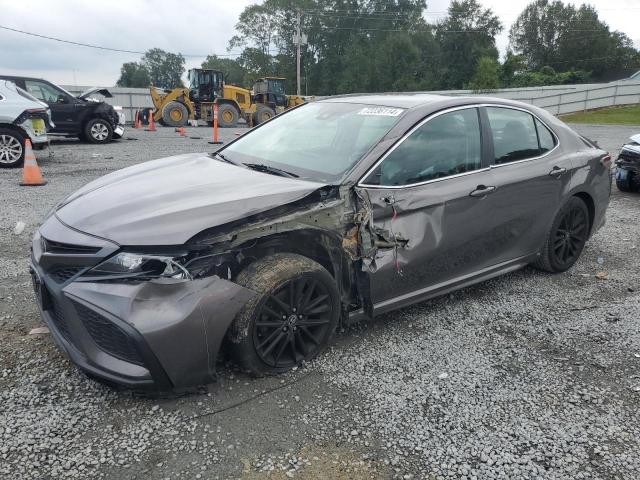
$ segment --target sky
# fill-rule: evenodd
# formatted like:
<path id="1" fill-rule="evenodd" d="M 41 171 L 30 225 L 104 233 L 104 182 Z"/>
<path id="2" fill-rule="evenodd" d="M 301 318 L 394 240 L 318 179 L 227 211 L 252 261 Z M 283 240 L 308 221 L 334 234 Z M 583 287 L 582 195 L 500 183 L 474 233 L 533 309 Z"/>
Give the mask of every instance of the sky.
<path id="1" fill-rule="evenodd" d="M 11 28 L 72 41 L 141 52 L 155 47 L 185 55 L 187 68 L 198 67 L 207 54 L 229 55 L 227 49 L 228 41 L 235 33 L 234 28 L 239 15 L 245 7 L 260 0 L 143 0 L 112 0 L 108 2 L 89 2 L 85 0 L 32 0 L 26 1 L 0 0 L 0 25 Z M 122 63 L 140 60 L 141 54 L 110 52 L 66 44 L 0 29 L 0 73 L 42 77 L 62 85 L 99 86 L 113 86 L 117 81 Z M 640 48 L 640 31 L 637 20 L 640 16 L 640 0 L 590 0 L 602 19 L 613 29 L 625 32 L 634 41 L 636 48 Z M 499 16 L 505 28 L 497 40 L 499 51 L 504 55 L 508 42 L 508 29 L 529 0 L 479 0 L 484 6 L 490 8 Z M 426 20 L 433 22 L 444 16 L 451 0 L 427 0 Z"/>

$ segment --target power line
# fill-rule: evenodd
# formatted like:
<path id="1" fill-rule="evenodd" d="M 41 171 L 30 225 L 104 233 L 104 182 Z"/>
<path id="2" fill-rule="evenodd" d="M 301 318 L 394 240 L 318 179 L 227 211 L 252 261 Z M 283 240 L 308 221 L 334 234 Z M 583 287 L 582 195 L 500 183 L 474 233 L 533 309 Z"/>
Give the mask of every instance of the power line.
<path id="1" fill-rule="evenodd" d="M 325 9 L 303 9 L 302 12 L 307 12 L 311 14 L 339 14 L 344 13 L 353 15 L 359 13 L 352 10 L 336 9 L 327 10 Z M 383 16 L 408 15 L 411 14 L 405 14 L 388 11 L 363 11 L 362 15 L 379 15 Z M 640 7 L 623 7 L 619 8 L 598 8 L 597 11 L 619 11 L 640 10 Z M 426 10 L 426 12 L 422 12 L 422 14 L 446 14 L 450 13 L 449 10 L 437 11 Z M 495 15 L 502 14 L 500 15 L 521 13 L 523 10 L 518 11 L 506 11 L 494 12 L 497 14 Z"/>
<path id="2" fill-rule="evenodd" d="M 73 45 L 97 49 L 107 51 L 136 54 L 144 55 L 147 52 L 113 48 L 91 44 L 62 39 L 25 31 L 1 25 L 0 24 L 0 29 L 2 29 L 26 35 Z M 208 54 L 179 54 L 185 57 L 205 57 L 209 55 L 214 55 L 220 57 L 236 57 L 240 55 L 240 53 L 225 54 L 215 54 L 212 53 Z"/>

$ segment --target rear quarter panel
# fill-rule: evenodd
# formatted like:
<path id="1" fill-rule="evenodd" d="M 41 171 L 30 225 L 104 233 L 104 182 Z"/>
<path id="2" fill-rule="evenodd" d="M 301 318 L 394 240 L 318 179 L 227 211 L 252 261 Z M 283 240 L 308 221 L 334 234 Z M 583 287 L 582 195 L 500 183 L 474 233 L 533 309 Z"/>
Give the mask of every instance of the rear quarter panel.
<path id="1" fill-rule="evenodd" d="M 588 194 L 593 199 L 593 223 L 591 229 L 591 234 L 595 233 L 604 223 L 605 215 L 610 200 L 612 176 L 609 164 L 602 164 L 601 159 L 608 154 L 607 152 L 597 148 L 590 148 L 586 147 L 577 153 L 574 163 L 575 167 L 574 173 L 572 177 L 571 188 L 572 194 L 583 192 Z"/>
<path id="2" fill-rule="evenodd" d="M 595 233 L 603 224 L 611 192 L 612 175 L 610 166 L 604 165 L 600 160 L 609 153 L 601 149 L 593 146 L 582 139 L 580 135 L 556 117 L 537 107 L 529 107 L 552 127 L 558 136 L 565 153 L 570 157 L 573 169 L 566 197 L 578 194 L 585 193 L 593 200 L 593 223 L 591 227 L 591 234 Z"/>

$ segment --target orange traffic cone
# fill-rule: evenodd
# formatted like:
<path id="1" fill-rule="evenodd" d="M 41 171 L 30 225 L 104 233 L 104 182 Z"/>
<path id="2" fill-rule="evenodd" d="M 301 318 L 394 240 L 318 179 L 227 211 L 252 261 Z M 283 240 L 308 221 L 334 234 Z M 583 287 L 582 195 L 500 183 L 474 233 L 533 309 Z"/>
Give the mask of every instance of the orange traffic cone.
<path id="1" fill-rule="evenodd" d="M 154 117 L 153 111 L 150 111 L 149 114 L 149 128 L 146 129 L 146 131 L 154 132 L 157 131 L 155 126 Z"/>
<path id="2" fill-rule="evenodd" d="M 139 111 L 136 111 L 135 113 L 135 117 L 134 124 L 133 128 L 137 129 L 140 128 L 141 125 L 140 124 Z"/>
<path id="3" fill-rule="evenodd" d="M 29 139 L 25 139 L 25 149 L 23 173 L 23 180 L 19 185 L 26 186 L 41 186 L 47 183 L 43 178 L 40 170 L 37 164 L 36 158 L 33 152 L 31 143 Z"/>

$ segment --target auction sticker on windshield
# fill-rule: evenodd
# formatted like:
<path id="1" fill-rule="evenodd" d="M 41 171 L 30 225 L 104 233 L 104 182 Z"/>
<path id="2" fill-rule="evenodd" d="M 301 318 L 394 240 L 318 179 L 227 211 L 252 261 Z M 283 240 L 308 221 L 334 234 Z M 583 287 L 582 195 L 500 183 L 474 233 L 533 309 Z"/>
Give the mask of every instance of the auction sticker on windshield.
<path id="1" fill-rule="evenodd" d="M 366 107 L 358 112 L 358 115 L 377 116 L 394 116 L 392 117 L 399 116 L 403 111 L 403 109 L 396 108 L 382 107 Z"/>

